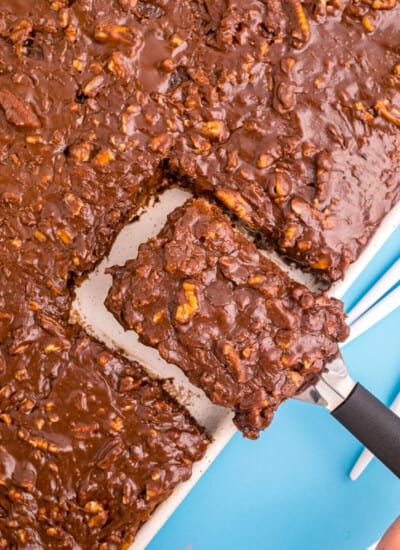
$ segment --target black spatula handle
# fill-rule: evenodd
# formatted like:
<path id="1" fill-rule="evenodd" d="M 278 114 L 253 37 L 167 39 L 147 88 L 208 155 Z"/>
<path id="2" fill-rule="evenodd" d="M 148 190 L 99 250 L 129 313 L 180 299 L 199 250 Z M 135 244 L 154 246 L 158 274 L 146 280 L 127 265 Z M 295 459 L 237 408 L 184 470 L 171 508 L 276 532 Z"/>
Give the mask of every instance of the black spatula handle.
<path id="1" fill-rule="evenodd" d="M 361 442 L 396 475 L 400 478 L 400 418 L 384 405 L 360 384 L 356 384 L 354 389 L 346 400 L 332 412 L 333 416 Z"/>

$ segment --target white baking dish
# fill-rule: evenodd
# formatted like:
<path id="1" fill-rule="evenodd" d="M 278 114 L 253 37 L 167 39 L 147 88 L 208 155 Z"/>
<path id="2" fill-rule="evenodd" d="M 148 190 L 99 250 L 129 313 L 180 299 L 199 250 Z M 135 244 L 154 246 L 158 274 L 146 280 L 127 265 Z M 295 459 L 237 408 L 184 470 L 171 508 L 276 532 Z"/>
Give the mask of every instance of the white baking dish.
<path id="1" fill-rule="evenodd" d="M 192 479 L 179 485 L 169 499 L 158 507 L 149 521 L 142 526 L 130 550 L 143 550 L 192 488 L 235 433 L 236 429 L 231 421 L 231 414 L 222 408 L 211 404 L 201 391 L 190 384 L 185 376 L 180 370 L 161 359 L 157 351 L 140 344 L 134 331 L 125 332 L 104 306 L 104 300 L 111 284 L 111 276 L 104 274 L 105 268 L 116 264 L 121 265 L 127 260 L 136 256 L 138 245 L 157 233 L 165 223 L 167 214 L 180 205 L 191 195 L 181 189 L 172 189 L 165 192 L 154 205 L 148 208 L 140 220 L 129 225 L 122 230 L 115 243 L 108 258 L 104 259 L 86 281 L 78 288 L 71 316 L 73 321 L 78 322 L 92 335 L 113 349 L 117 349 L 130 358 L 137 360 L 154 375 L 164 378 L 173 378 L 174 382 L 168 382 L 167 387 L 177 400 L 188 408 L 196 420 L 206 428 L 207 432 L 213 439 L 204 458 L 194 465 Z M 358 261 L 348 269 L 345 280 L 334 285 L 331 289 L 330 294 L 341 298 L 347 290 L 400 223 L 400 204 L 398 204 L 383 221 L 372 240 Z M 313 286 L 311 277 L 285 265 L 278 259 L 279 264 L 294 277 L 309 286 Z M 278 256 L 269 254 L 276 261 Z"/>

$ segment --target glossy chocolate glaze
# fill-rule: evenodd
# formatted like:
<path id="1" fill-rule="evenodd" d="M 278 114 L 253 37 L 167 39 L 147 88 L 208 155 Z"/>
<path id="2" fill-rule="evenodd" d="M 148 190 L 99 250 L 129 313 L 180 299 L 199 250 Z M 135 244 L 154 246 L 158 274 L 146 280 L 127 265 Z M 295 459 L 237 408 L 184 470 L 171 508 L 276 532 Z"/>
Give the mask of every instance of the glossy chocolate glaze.
<path id="1" fill-rule="evenodd" d="M 323 294 L 315 295 L 304 286 L 293 281 L 273 263 L 258 252 L 254 245 L 233 228 L 227 217 L 216 207 L 201 199 L 196 199 L 175 210 L 158 236 L 141 245 L 136 259 L 127 262 L 125 266 L 110 269 L 114 282 L 105 304 L 126 329 L 135 329 L 143 343 L 156 347 L 164 359 L 179 366 L 194 384 L 202 388 L 214 403 L 233 408 L 235 412 L 235 423 L 245 436 L 256 439 L 259 431 L 269 425 L 275 410 L 283 400 L 294 395 L 298 389 L 321 369 L 325 361 L 332 359 L 338 352 L 338 341 L 343 341 L 349 333 L 344 321 L 342 303 Z"/>
<path id="2" fill-rule="evenodd" d="M 118 231 L 172 175 L 199 193 L 210 193 L 282 252 L 307 269 L 314 269 L 328 282 L 342 276 L 346 265 L 355 259 L 384 215 L 398 199 L 399 92 L 398 3 L 394 0 L 308 2 L 271 0 L 243 2 L 232 0 L 108 0 L 2 0 L 0 4 L 0 384 L 3 457 L 0 474 L 0 547 L 115 548 L 130 539 L 155 506 L 143 497 L 135 514 L 123 509 L 112 488 L 98 497 L 117 538 L 80 508 L 67 521 L 63 511 L 65 494 L 79 508 L 78 481 L 86 477 L 98 447 L 75 442 L 75 433 L 65 420 L 53 423 L 57 441 L 62 437 L 72 450 L 54 457 L 44 441 L 32 445 L 33 423 L 54 391 L 54 415 L 63 418 L 66 400 L 56 396 L 65 380 L 82 371 L 75 351 L 85 341 L 87 376 L 101 377 L 108 390 L 95 394 L 108 417 L 121 399 L 111 379 L 100 375 L 96 361 L 100 348 L 77 328 L 67 326 L 74 283 L 86 275 L 109 250 Z M 160 457 L 167 482 L 156 502 L 189 473 L 173 462 L 175 447 L 165 439 L 168 458 L 152 449 L 144 462 Z M 187 419 L 195 436 L 182 445 L 186 461 L 203 455 L 205 436 Z M 160 392 L 158 404 L 171 408 L 171 423 L 180 430 L 183 412 L 154 382 L 148 383 Z M 124 432 L 123 438 L 132 443 L 123 460 L 131 461 L 130 450 L 147 442 L 147 435 Z M 41 472 L 21 485 L 20 460 L 28 472 Z M 138 466 L 135 482 L 143 491 L 148 479 L 140 473 L 146 464 Z M 111 477 L 117 479 L 124 466 L 116 460 Z M 89 424 L 95 413 L 92 409 L 81 414 Z M 131 400 L 140 399 L 141 388 L 132 388 Z M 97 443 L 113 437 L 100 429 Z M 116 372 L 126 362 L 115 356 Z M 58 474 L 44 465 L 56 462 Z M 54 503 L 53 516 L 43 502 Z"/>
<path id="3" fill-rule="evenodd" d="M 168 76 L 158 69 L 159 60 L 154 58 L 145 71 L 148 43 L 161 37 L 161 26 L 175 19 L 177 6 L 166 9 L 164 18 L 144 17 L 142 11 L 162 9 L 140 2 L 134 14 L 126 2 L 28 2 L 5 0 L 0 5 L 0 548 L 70 548 L 101 549 L 126 548 L 157 505 L 168 497 L 176 485 L 190 476 L 192 464 L 203 456 L 209 439 L 184 410 L 162 389 L 162 383 L 150 379 L 138 364 L 128 362 L 90 339 L 81 329 L 67 324 L 75 280 L 94 267 L 110 247 L 117 231 L 163 182 L 159 166 L 163 156 L 150 145 L 153 138 L 164 131 L 165 120 L 158 117 L 159 108 L 147 92 L 165 88 Z M 196 26 L 192 10 L 182 3 L 177 32 L 190 35 Z"/>
<path id="4" fill-rule="evenodd" d="M 399 29 L 400 5 L 394 0 L 390 2 L 312 2 L 288 1 L 242 2 L 238 1 L 218 2 L 214 9 L 216 25 L 196 50 L 190 79 L 174 91 L 173 100 L 189 120 L 186 133 L 179 137 L 170 165 L 181 178 L 183 173 L 198 192 L 212 193 L 229 209 L 253 229 L 260 232 L 262 241 L 327 282 L 342 278 L 346 267 L 357 258 L 383 217 L 400 198 L 400 46 Z"/>
<path id="5" fill-rule="evenodd" d="M 29 345 L 24 354 L 17 354 L 7 361 L 7 369 L 15 374 L 0 388 L 0 480 L 0 548 L 126 548 L 133 540 L 141 524 L 148 519 L 155 507 L 169 496 L 177 483 L 190 477 L 193 462 L 202 456 L 208 443 L 186 411 L 167 395 L 161 384 L 148 378 L 139 365 L 125 360 L 92 341 L 78 329 L 51 329 L 37 329 L 35 342 Z"/>

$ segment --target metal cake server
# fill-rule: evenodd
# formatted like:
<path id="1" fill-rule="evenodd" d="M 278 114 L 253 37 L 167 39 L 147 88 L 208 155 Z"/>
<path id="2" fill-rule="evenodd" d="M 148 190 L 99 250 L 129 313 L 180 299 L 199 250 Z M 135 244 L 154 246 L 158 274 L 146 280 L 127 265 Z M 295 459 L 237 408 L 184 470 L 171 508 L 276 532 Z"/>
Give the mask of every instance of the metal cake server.
<path id="1" fill-rule="evenodd" d="M 322 372 L 302 389 L 295 397 L 299 400 L 323 406 L 349 431 L 362 443 L 398 477 L 400 477 L 400 418 L 382 403 L 361 385 L 357 383 L 350 377 L 343 359 L 340 355 L 334 360 L 326 364 Z"/>

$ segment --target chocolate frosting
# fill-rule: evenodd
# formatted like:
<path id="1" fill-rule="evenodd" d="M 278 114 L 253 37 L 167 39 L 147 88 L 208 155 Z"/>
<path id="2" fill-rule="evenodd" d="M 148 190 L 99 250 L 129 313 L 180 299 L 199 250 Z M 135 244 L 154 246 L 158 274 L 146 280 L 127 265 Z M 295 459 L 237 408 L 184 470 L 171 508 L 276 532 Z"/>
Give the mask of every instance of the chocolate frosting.
<path id="1" fill-rule="evenodd" d="M 163 186 L 178 183 L 217 200 L 259 235 L 261 243 L 275 248 L 328 283 L 343 276 L 346 266 L 357 258 L 381 220 L 399 199 L 400 70 L 398 25 L 400 5 L 396 0 L 334 0 L 323 1 L 153 0 L 2 0 L 0 7 L 0 403 L 1 457 L 0 484 L 0 548 L 117 548 L 133 538 L 137 528 L 176 484 L 189 475 L 190 463 L 203 454 L 207 438 L 155 382 L 144 382 L 159 393 L 154 403 L 169 408 L 170 425 L 183 434 L 164 439 L 166 455 L 151 447 L 148 435 L 126 429 L 111 456 L 125 449 L 111 467 L 108 486 L 96 465 L 101 447 L 116 437 L 101 424 L 88 445 L 75 437 L 76 407 L 65 388 L 69 385 L 87 398 L 95 394 L 98 403 L 83 410 L 81 423 L 91 425 L 101 408 L 109 419 L 125 398 L 96 358 L 107 351 L 67 322 L 74 286 L 107 254 L 120 228 Z M 114 487 L 127 464 L 138 472 L 132 475 L 142 497 L 124 510 Z M 148 463 L 158 462 L 164 484 L 154 501 L 146 494 Z M 112 354 L 116 373 L 131 368 L 147 381 L 143 371 Z M 96 470 L 98 493 L 90 488 L 81 493 L 79 483 Z M 123 420 L 152 427 L 152 418 L 124 412 Z M 54 423 L 43 416 L 48 399 L 54 400 Z M 142 445 L 150 447 L 140 465 L 133 452 Z M 140 402 L 142 389 L 133 386 L 128 401 Z M 85 362 L 79 360 L 83 345 Z M 75 386 L 82 378 L 83 390 Z"/>
<path id="2" fill-rule="evenodd" d="M 141 245 L 136 259 L 128 261 L 125 266 L 109 269 L 114 281 L 105 304 L 126 329 L 134 329 L 143 343 L 157 348 L 163 358 L 179 366 L 194 384 L 202 388 L 213 402 L 234 409 L 234 422 L 246 437 L 253 438 L 271 422 L 273 414 L 281 402 L 293 395 L 323 368 L 324 364 L 338 355 L 338 341 L 343 341 L 349 333 L 344 321 L 343 303 L 324 294 L 314 294 L 303 285 L 297 283 L 259 252 L 251 242 L 233 228 L 228 218 L 216 207 L 202 199 L 190 201 L 173 212 L 158 236 Z"/>

